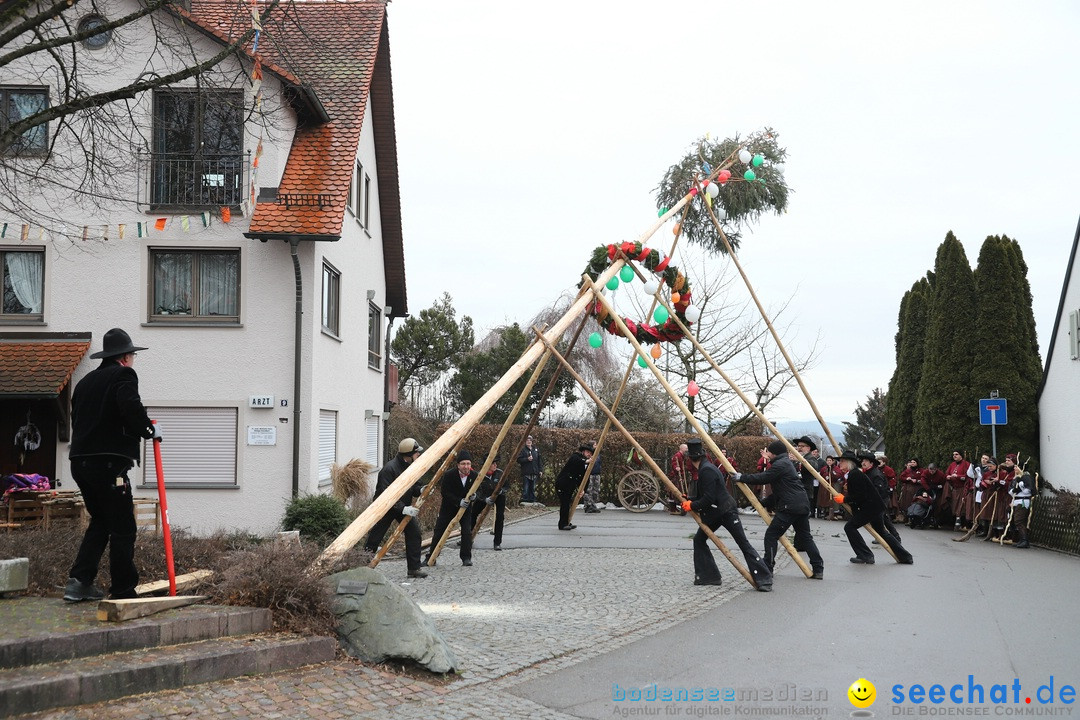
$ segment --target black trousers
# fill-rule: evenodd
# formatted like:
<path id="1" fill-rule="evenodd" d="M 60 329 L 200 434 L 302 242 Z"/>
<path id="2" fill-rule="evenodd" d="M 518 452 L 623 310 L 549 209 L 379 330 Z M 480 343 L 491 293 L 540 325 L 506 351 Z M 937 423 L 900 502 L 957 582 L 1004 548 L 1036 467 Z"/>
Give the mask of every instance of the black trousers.
<path id="1" fill-rule="evenodd" d="M 505 509 L 506 501 L 504 493 L 500 493 L 494 500 L 494 511 L 495 515 L 494 530 L 494 545 L 501 545 L 505 518 Z M 471 506 L 471 511 L 474 524 L 478 520 L 486 505 L 483 499 L 479 499 Z"/>
<path id="2" fill-rule="evenodd" d="M 806 552 L 809 558 L 812 570 L 816 572 L 824 570 L 824 563 L 811 534 L 809 520 L 809 512 L 803 513 L 792 513 L 781 511 L 774 514 L 773 519 L 765 533 L 764 540 L 764 559 L 770 570 L 775 567 L 775 560 L 779 538 L 783 536 L 789 527 L 795 527 L 795 538 L 794 545 L 798 550 Z"/>
<path id="3" fill-rule="evenodd" d="M 383 516 L 369 532 L 365 545 L 365 549 L 374 554 L 382 542 L 387 531 L 392 525 L 404 518 L 408 517 L 409 521 L 403 531 L 405 541 L 408 572 L 413 572 L 421 567 L 421 533 L 416 519 L 391 509 Z"/>
<path id="4" fill-rule="evenodd" d="M 724 512 L 710 510 L 700 514 L 702 522 L 713 531 L 722 526 L 726 529 L 741 550 L 748 569 L 759 587 L 772 586 L 772 572 L 747 539 L 738 514 L 735 510 Z M 709 539 L 703 529 L 699 527 L 693 539 L 695 577 L 706 581 L 719 579 L 721 575 L 709 545 Z"/>
<path id="5" fill-rule="evenodd" d="M 560 510 L 558 527 L 562 529 L 570 524 L 570 511 L 576 492 L 576 487 L 567 489 L 557 489 L 560 502 Z"/>
<path id="6" fill-rule="evenodd" d="M 471 507 L 466 507 L 460 519 L 460 549 L 459 556 L 462 561 L 471 560 L 472 546 L 473 513 Z M 450 522 L 460 508 L 456 505 L 442 505 L 432 536 L 432 544 L 429 548 L 428 555 L 430 556 L 431 552 L 440 540 L 449 526 Z"/>
<path id="7" fill-rule="evenodd" d="M 72 476 L 81 492 L 90 520 L 69 576 L 87 584 L 92 583 L 98 574 L 98 567 L 107 546 L 109 551 L 111 585 L 110 594 L 115 598 L 133 598 L 139 578 L 134 561 L 136 532 L 131 487 L 126 473 L 133 464 L 130 460 L 117 456 L 74 458 L 71 463 Z M 122 478 L 121 484 L 117 486 L 117 478 Z"/>
<path id="8" fill-rule="evenodd" d="M 872 561 L 875 557 L 858 530 L 868 523 L 885 541 L 895 554 L 899 562 L 910 562 L 912 558 L 911 554 L 905 550 L 898 539 L 889 532 L 885 525 L 883 512 L 856 510 L 851 519 L 845 524 L 844 529 L 850 544 L 857 557 Z"/>

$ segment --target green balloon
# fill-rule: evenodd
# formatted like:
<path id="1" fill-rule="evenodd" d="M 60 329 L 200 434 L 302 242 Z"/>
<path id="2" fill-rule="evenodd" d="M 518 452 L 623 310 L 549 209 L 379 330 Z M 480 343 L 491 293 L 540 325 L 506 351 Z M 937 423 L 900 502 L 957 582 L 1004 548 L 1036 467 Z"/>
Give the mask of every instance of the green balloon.
<path id="1" fill-rule="evenodd" d="M 632 282 L 635 276 L 633 268 L 628 265 L 624 265 L 620 270 L 619 274 L 622 281 L 628 283 Z"/>
<path id="2" fill-rule="evenodd" d="M 666 307 L 661 305 L 656 308 L 653 316 L 656 322 L 661 325 L 667 322 L 669 318 L 669 312 Z"/>
<path id="3" fill-rule="evenodd" d="M 752 170 L 748 168 L 744 173 L 743 177 L 747 181 L 752 181 L 756 179 L 756 175 Z"/>
<path id="4" fill-rule="evenodd" d="M 647 362 L 644 356 L 639 355 L 637 359 L 637 362 L 640 367 L 645 368 L 648 366 Z"/>
<path id="5" fill-rule="evenodd" d="M 606 287 L 611 290 L 616 290 L 619 286 L 620 282 L 618 276 L 613 276 L 606 282 Z"/>
<path id="6" fill-rule="evenodd" d="M 668 208 L 663 206 L 659 208 L 658 213 L 658 217 L 662 217 L 664 215 L 668 212 Z"/>
<path id="7" fill-rule="evenodd" d="M 603 340 L 602 335 L 598 332 L 594 332 L 589 335 L 588 341 L 589 345 L 594 348 L 599 348 L 603 345 Z"/>
<path id="8" fill-rule="evenodd" d="M 763 163 L 763 154 L 756 154 L 752 159 L 752 166 L 756 167 L 760 167 Z"/>

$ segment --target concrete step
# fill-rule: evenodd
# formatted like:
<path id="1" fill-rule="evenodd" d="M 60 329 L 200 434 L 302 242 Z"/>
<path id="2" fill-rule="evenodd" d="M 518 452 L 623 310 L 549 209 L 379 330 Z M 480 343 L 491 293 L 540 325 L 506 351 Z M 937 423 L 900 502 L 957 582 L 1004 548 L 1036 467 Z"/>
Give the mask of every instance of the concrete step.
<path id="1" fill-rule="evenodd" d="M 68 604 L 59 599 L 17 598 L 3 600 L 4 629 L 0 634 L 0 670 L 123 651 L 265 632 L 271 630 L 271 613 L 268 609 L 198 605 L 169 611 L 121 623 L 101 623 L 96 618 L 97 603 Z"/>
<path id="2" fill-rule="evenodd" d="M 331 660 L 336 656 L 337 640 L 327 637 L 304 637 L 280 634 L 264 634 L 236 637 L 223 637 L 182 644 L 149 646 L 142 649 L 89 656 L 0 670 L 0 718 L 67 706 L 94 703 L 137 694 L 177 688 L 217 680 L 278 671 Z"/>

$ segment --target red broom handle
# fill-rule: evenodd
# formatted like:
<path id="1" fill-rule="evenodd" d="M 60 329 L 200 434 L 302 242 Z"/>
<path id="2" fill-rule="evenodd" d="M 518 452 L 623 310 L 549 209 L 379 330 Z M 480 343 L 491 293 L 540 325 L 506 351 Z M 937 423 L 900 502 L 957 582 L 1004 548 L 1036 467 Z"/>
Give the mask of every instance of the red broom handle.
<path id="1" fill-rule="evenodd" d="M 169 584 L 169 596 L 176 596 L 176 581 L 171 534 L 167 504 L 160 445 L 161 439 L 156 437 L 153 442 L 160 510 L 162 518 L 165 552 Z M 150 421 L 156 425 L 156 420 Z"/>

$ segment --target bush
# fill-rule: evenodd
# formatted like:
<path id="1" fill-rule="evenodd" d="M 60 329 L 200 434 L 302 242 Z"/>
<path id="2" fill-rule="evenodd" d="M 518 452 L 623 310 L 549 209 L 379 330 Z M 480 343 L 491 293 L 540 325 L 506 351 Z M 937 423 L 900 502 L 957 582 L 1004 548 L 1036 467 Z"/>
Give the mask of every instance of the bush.
<path id="1" fill-rule="evenodd" d="M 301 536 L 320 543 L 327 543 L 340 535 L 350 522 L 350 517 L 346 507 L 340 500 L 328 495 L 316 494 L 293 499 L 287 507 L 281 525 L 285 531 L 299 530 Z"/>

